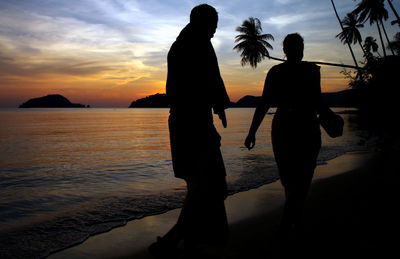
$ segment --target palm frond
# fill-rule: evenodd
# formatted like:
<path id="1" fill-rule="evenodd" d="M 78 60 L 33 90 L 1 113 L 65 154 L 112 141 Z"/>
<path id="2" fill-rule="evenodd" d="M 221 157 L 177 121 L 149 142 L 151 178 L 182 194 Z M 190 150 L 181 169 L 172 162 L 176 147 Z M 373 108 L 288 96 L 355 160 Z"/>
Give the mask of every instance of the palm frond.
<path id="1" fill-rule="evenodd" d="M 262 28 L 260 20 L 256 18 L 250 17 L 247 20 L 243 21 L 242 25 L 235 29 L 240 33 L 235 38 L 235 43 L 239 44 L 236 44 L 233 49 L 241 53 L 241 65 L 243 66 L 249 63 L 251 67 L 256 68 L 258 63 L 262 61 L 265 57 L 269 57 L 268 49 L 273 49 L 272 45 L 267 40 L 274 40 L 274 37 L 270 34 L 262 34 Z"/>
<path id="2" fill-rule="evenodd" d="M 358 15 L 358 21 L 362 23 L 369 21 L 371 25 L 376 22 L 380 21 L 381 20 L 387 20 L 388 18 L 388 12 L 385 8 L 384 4 L 384 0 L 362 0 L 352 12 L 353 14 Z"/>
<path id="3" fill-rule="evenodd" d="M 356 14 L 352 13 L 348 13 L 342 21 L 342 24 L 343 28 L 342 32 L 335 36 L 341 40 L 343 44 L 352 43 L 352 44 L 361 43 L 362 41 L 361 35 L 358 29 L 358 28 L 363 27 L 363 25 L 358 23 L 358 20 Z"/>

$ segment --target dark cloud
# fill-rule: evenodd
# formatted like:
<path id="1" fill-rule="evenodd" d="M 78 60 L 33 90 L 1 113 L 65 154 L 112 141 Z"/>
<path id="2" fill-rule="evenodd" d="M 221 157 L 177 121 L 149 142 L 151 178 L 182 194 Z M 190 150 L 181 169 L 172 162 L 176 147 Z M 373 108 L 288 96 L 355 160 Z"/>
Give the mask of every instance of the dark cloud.
<path id="1" fill-rule="evenodd" d="M 84 76 L 98 74 L 102 72 L 114 70 L 115 68 L 99 61 L 88 61 L 82 62 L 82 60 L 71 58 L 58 59 L 54 58 L 43 59 L 39 62 L 26 61 L 23 59 L 9 58 L 11 57 L 4 56 L 0 54 L 0 75 L 11 77 L 15 76 L 20 77 L 37 77 L 55 74 L 61 75 Z"/>
<path id="2" fill-rule="evenodd" d="M 120 77 L 116 76 L 112 76 L 110 77 L 106 77 L 103 79 L 110 80 L 124 80 L 135 79 L 138 77 L 132 76 L 125 77 L 123 76 Z"/>
<path id="3" fill-rule="evenodd" d="M 155 51 L 146 53 L 146 56 L 139 57 L 143 64 L 149 66 L 158 67 L 164 65 L 166 65 L 167 59 L 167 51 L 165 50 L 161 51 Z"/>

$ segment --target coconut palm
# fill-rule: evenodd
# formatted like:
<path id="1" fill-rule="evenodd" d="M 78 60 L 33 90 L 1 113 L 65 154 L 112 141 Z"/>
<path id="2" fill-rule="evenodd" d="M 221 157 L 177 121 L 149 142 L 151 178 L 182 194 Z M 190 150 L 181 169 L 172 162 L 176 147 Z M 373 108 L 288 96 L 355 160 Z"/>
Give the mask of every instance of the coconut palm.
<path id="1" fill-rule="evenodd" d="M 369 36 L 365 38 L 363 46 L 365 51 L 365 56 L 367 59 L 367 60 L 373 57 L 372 51 L 373 52 L 377 52 L 379 47 L 378 46 L 377 42 L 376 44 L 376 39 L 375 39 L 371 36 Z M 379 53 L 378 54 L 379 56 Z"/>
<path id="2" fill-rule="evenodd" d="M 389 43 L 389 45 L 390 45 L 392 49 L 394 49 L 397 55 L 399 56 L 400 54 L 400 32 L 397 32 L 394 37 L 394 40 Z"/>
<path id="3" fill-rule="evenodd" d="M 381 26 L 384 31 L 387 38 L 386 31 L 384 27 L 383 20 L 388 20 L 388 12 L 385 8 L 384 4 L 384 0 L 362 0 L 357 6 L 353 13 L 359 17 L 358 20 L 363 23 L 368 20 L 370 23 L 370 25 L 376 23 L 383 51 L 384 56 L 386 56 L 386 53 L 382 35 Z"/>
<path id="4" fill-rule="evenodd" d="M 391 50 L 392 55 L 395 55 L 391 45 L 390 46 L 390 41 L 385 28 L 383 23 L 381 20 L 381 25 L 387 42 L 388 43 L 387 48 Z"/>
<path id="5" fill-rule="evenodd" d="M 241 61 L 242 67 L 248 63 L 254 68 L 256 68 L 258 63 L 266 57 L 275 60 L 284 62 L 286 60 L 279 58 L 273 57 L 269 55 L 268 49 L 274 49 L 266 40 L 275 40 L 271 34 L 261 34 L 262 30 L 260 21 L 256 18 L 250 17 L 249 19 L 244 21 L 241 26 L 237 27 L 236 31 L 241 33 L 235 37 L 235 42 L 239 42 L 234 48 L 237 52 L 241 52 Z M 323 65 L 343 67 L 359 69 L 357 65 L 355 66 L 333 63 L 328 62 L 312 61 L 307 62 Z"/>
<path id="6" fill-rule="evenodd" d="M 365 56 L 365 52 L 363 47 L 361 43 L 362 43 L 362 39 L 361 34 L 358 28 L 362 28 L 363 26 L 364 25 L 357 22 L 357 17 L 352 13 L 348 13 L 344 19 L 342 21 L 343 28 L 342 32 L 336 35 L 343 43 L 343 44 L 350 43 L 350 44 L 354 44 L 358 43 L 360 46 Z"/>
<path id="7" fill-rule="evenodd" d="M 355 65 L 358 70 L 358 64 L 355 57 L 354 53 L 352 49 L 351 44 L 350 42 L 346 40 L 345 42 L 346 42 L 348 46 L 352 57 Z M 340 18 L 336 9 L 336 7 L 333 0 L 331 0 L 332 5 L 336 16 L 341 27 L 343 33 L 344 29 L 344 26 L 343 28 L 342 22 Z"/>
<path id="8" fill-rule="evenodd" d="M 242 67 L 248 63 L 249 63 L 251 67 L 256 68 L 258 63 L 262 61 L 265 57 L 269 57 L 268 49 L 273 49 L 272 45 L 266 40 L 274 40 L 274 37 L 270 34 L 262 34 L 261 22 L 256 18 L 251 17 L 244 21 L 242 25 L 236 28 L 236 32 L 237 31 L 241 33 L 235 37 L 235 42 L 238 43 L 233 49 L 241 53 L 241 61 Z"/>
<path id="9" fill-rule="evenodd" d="M 392 21 L 391 24 L 393 25 L 397 23 L 400 27 L 400 19 L 399 15 L 395 9 L 392 3 L 392 0 L 387 0 L 388 3 L 392 11 L 396 18 L 396 20 Z"/>

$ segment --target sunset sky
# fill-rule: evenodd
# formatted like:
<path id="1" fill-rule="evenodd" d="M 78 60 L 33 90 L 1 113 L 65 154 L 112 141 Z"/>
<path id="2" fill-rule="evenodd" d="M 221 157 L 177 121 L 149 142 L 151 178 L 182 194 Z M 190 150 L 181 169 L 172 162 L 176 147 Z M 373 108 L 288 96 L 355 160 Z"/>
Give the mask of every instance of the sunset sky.
<path id="1" fill-rule="evenodd" d="M 196 4 L 207 3 L 214 6 L 219 13 L 219 23 L 217 32 L 212 40 L 217 54 L 222 75 L 231 99 L 236 101 L 245 95 L 260 95 L 266 73 L 277 61 L 265 60 L 255 69 L 240 66 L 240 54 L 232 50 L 237 33 L 234 29 L 249 17 L 255 17 L 261 20 L 264 33 L 269 33 L 274 36 L 272 56 L 283 58 L 282 46 L 281 42 L 286 34 L 298 31 L 305 39 L 305 60 L 324 61 L 354 65 L 347 47 L 334 36 L 341 31 L 329 0 L 231 0 L 227 1 L 181 0 L 67 0 L 0 0 L 0 107 L 16 107 L 28 99 L 49 94 L 62 94 L 73 102 L 87 104 L 96 107 L 127 107 L 133 100 L 157 93 L 165 93 L 166 65 L 166 56 L 169 48 L 182 28 L 188 23 L 190 11 Z M 347 80 L 338 72 L 342 69 L 324 66 L 321 70 L 322 74 L 322 88 L 325 93 L 347 89 Z M 339 15 L 343 18 L 360 1 L 344 0 L 335 0 Z M 399 30 L 399 26 L 390 26 L 390 21 L 394 20 L 392 12 L 388 6 L 389 17 L 386 28 L 390 39 Z M 376 27 L 367 23 L 361 31 L 364 38 L 370 35 L 378 38 Z M 362 53 L 358 45 L 353 45 L 357 60 L 362 61 Z M 392 1 L 396 9 L 400 12 L 399 1 Z"/>

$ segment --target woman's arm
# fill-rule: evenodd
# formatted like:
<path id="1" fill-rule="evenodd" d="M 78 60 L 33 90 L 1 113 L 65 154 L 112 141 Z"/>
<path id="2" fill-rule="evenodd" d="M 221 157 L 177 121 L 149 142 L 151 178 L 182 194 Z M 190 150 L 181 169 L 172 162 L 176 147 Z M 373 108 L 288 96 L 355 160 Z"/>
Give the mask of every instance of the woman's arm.
<path id="1" fill-rule="evenodd" d="M 271 103 L 271 99 L 272 95 L 271 91 L 272 87 L 271 82 L 272 76 L 270 71 L 267 76 L 265 81 L 264 86 L 262 97 L 260 103 L 258 104 L 253 116 L 252 122 L 249 131 L 248 135 L 245 140 L 245 145 L 249 150 L 253 148 L 255 145 L 256 140 L 255 136 L 258 129 L 262 122 L 270 107 Z"/>
<path id="2" fill-rule="evenodd" d="M 269 108 L 270 107 L 264 104 L 266 103 L 260 102 L 255 111 L 250 129 L 248 135 L 245 140 L 245 145 L 249 150 L 253 148 L 255 145 L 256 140 L 255 135 L 267 112 Z"/>
<path id="3" fill-rule="evenodd" d="M 322 114 L 324 115 L 331 112 L 331 109 L 323 99 L 322 97 L 321 84 L 321 80 L 320 67 L 315 65 L 313 77 L 314 83 L 316 87 L 317 108 L 317 112 L 320 116 Z"/>

